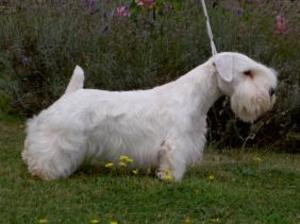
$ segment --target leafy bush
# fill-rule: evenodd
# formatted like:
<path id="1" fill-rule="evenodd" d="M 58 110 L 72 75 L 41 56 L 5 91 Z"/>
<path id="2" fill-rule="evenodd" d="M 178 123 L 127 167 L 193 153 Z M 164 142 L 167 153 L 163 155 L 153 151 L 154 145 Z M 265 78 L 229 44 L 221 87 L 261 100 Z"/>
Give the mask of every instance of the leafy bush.
<path id="1" fill-rule="evenodd" d="M 114 90 L 146 89 L 175 79 L 210 57 L 210 49 L 202 9 L 198 0 L 175 1 L 167 0 L 148 1 L 70 0 L 55 0 L 51 1 L 39 0 L 0 1 L 0 81 L 0 87 L 11 100 L 12 109 L 23 115 L 29 116 L 50 104 L 62 94 L 76 64 L 80 64 L 86 72 L 86 87 Z M 208 137 L 220 145 L 247 146 L 254 144 L 278 146 L 291 142 L 290 136 L 297 136 L 299 131 L 298 118 L 300 114 L 299 104 L 300 94 L 300 60 L 299 55 L 300 43 L 297 39 L 300 35 L 298 7 L 300 2 L 292 1 L 243 0 L 245 1 L 207 1 L 218 51 L 239 51 L 275 68 L 279 71 L 278 101 L 273 111 L 252 125 L 242 123 L 234 118 L 228 105 L 228 100 L 220 100 L 209 113 L 210 130 Z M 294 146 L 300 142 L 292 140 Z M 149 5 L 143 3 L 150 1 Z"/>

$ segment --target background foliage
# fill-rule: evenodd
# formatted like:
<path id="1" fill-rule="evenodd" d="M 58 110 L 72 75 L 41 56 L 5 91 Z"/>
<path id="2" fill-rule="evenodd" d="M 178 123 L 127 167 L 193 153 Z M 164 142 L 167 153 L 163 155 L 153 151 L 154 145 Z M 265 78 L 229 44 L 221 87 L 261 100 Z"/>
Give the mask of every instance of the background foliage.
<path id="1" fill-rule="evenodd" d="M 210 49 L 201 6 L 198 0 L 173 1 L 169 0 L 120 1 L 102 0 L 53 0 L 49 1 L 43 0 L 0 0 L 0 110 L 6 113 L 15 113 L 27 117 L 48 106 L 62 94 L 76 64 L 82 65 L 86 73 L 86 87 L 113 90 L 146 89 L 175 79 L 206 60 L 210 57 Z M 207 1 L 218 51 L 236 51 L 244 53 L 255 59 L 276 69 L 279 73 L 280 81 L 277 92 L 278 99 L 274 110 L 263 117 L 252 125 L 243 123 L 235 118 L 228 105 L 228 99 L 220 99 L 209 113 L 209 140 L 219 146 L 241 146 L 262 145 L 272 147 L 288 146 L 287 151 L 299 151 L 300 83 L 300 65 L 299 48 L 300 25 L 299 1 L 235 0 L 219 1 Z"/>

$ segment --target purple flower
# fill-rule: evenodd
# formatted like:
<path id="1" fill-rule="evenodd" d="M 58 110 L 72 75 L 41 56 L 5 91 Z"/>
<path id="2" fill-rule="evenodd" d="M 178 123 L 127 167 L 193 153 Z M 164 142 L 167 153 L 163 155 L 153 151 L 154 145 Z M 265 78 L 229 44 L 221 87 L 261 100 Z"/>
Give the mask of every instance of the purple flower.
<path id="1" fill-rule="evenodd" d="M 287 22 L 284 16 L 282 15 L 278 15 L 276 16 L 275 29 L 275 33 L 279 34 L 283 34 L 287 33 Z"/>
<path id="2" fill-rule="evenodd" d="M 120 6 L 116 8 L 116 15 L 120 17 L 130 17 L 131 14 L 128 7 L 126 6 Z"/>
<path id="3" fill-rule="evenodd" d="M 167 13 L 171 12 L 173 8 L 171 3 L 164 3 L 164 11 Z"/>
<path id="4" fill-rule="evenodd" d="M 237 8 L 236 11 L 236 15 L 238 16 L 242 16 L 244 12 L 243 8 Z"/>
<path id="5" fill-rule="evenodd" d="M 28 65 L 29 63 L 29 58 L 27 56 L 23 55 L 22 55 L 20 59 L 20 63 L 23 65 Z"/>
<path id="6" fill-rule="evenodd" d="M 136 4 L 139 6 L 146 6 L 150 8 L 152 8 L 154 6 L 155 2 L 155 0 L 135 0 Z"/>
<path id="7" fill-rule="evenodd" d="M 98 2 L 95 0 L 81 0 L 82 5 L 88 10 L 93 13 L 94 12 L 96 11 L 97 5 L 96 3 Z"/>

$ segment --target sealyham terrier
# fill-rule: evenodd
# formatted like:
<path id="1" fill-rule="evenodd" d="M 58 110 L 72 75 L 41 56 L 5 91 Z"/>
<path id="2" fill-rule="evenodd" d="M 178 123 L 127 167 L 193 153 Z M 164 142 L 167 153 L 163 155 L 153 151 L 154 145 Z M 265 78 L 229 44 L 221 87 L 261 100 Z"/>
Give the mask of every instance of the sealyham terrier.
<path id="1" fill-rule="evenodd" d="M 22 158 L 27 164 L 30 173 L 46 180 L 69 177 L 84 161 L 99 159 L 113 162 L 118 161 L 119 155 L 127 155 L 134 160 L 132 166 L 142 169 L 156 168 L 158 178 L 163 179 L 171 173 L 172 179 L 178 181 L 182 179 L 187 166 L 193 165 L 201 159 L 203 150 L 206 140 L 206 120 L 207 112 L 218 98 L 223 95 L 230 97 L 232 111 L 243 121 L 252 122 L 262 114 L 271 109 L 275 101 L 274 91 L 277 84 L 277 76 L 275 71 L 257 62 L 242 54 L 226 52 L 217 54 L 204 63 L 173 82 L 147 90 L 127 91 L 109 91 L 90 89 L 83 89 L 84 74 L 82 69 L 77 65 L 64 95 L 47 109 L 27 122 L 27 136 L 25 142 L 25 148 L 22 154 Z"/>

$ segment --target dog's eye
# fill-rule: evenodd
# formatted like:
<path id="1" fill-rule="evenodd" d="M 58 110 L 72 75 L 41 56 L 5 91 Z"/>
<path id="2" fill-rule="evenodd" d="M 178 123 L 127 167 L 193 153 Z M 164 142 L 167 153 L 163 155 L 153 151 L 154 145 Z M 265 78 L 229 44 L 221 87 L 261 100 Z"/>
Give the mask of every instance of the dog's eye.
<path id="1" fill-rule="evenodd" d="M 252 78 L 253 76 L 253 74 L 251 70 L 246 70 L 248 71 L 244 71 L 243 74 Z"/>

